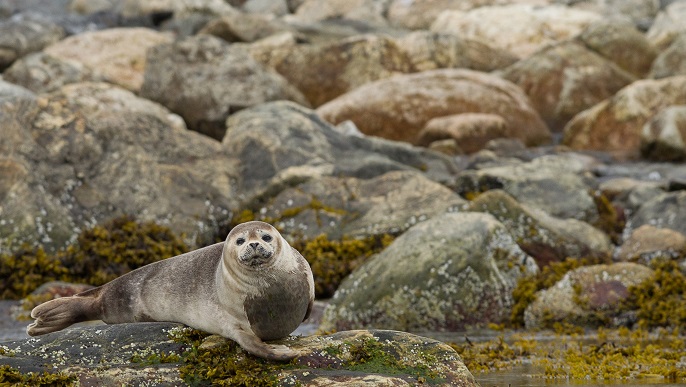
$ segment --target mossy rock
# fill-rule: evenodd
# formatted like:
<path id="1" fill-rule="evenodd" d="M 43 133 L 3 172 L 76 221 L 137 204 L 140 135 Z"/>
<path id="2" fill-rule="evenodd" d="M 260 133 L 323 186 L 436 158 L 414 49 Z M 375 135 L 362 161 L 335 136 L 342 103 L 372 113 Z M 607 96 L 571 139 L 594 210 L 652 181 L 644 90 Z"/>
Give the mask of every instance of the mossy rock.
<path id="1" fill-rule="evenodd" d="M 412 331 L 435 330 L 459 330 L 495 323 L 503 323 L 509 319 L 513 303 L 512 292 L 519 278 L 539 271 L 536 262 L 519 248 L 502 224 L 489 214 L 468 212 L 443 214 L 416 225 L 398 237 L 382 252 L 372 257 L 344 280 L 332 299 L 324 315 L 321 329 L 359 329 L 369 326 Z"/>
<path id="2" fill-rule="evenodd" d="M 555 323 L 562 323 L 571 324 L 583 327 L 612 326 L 620 326 L 633 324 L 634 316 L 625 314 L 627 310 L 623 304 L 630 294 L 628 288 L 636 286 L 649 279 L 654 271 L 642 265 L 624 262 L 607 265 L 597 265 L 580 267 L 569 272 L 552 286 L 537 293 L 533 302 L 525 309 L 524 318 L 526 328 L 552 328 Z"/>
<path id="3" fill-rule="evenodd" d="M 232 341 L 171 323 L 141 323 L 99 326 L 77 327 L 27 340 L 5 343 L 0 354 L 0 367 L 8 366 L 6 373 L 25 375 L 29 372 L 60 372 L 62 376 L 103 386 L 138 385 L 172 386 L 185 384 L 198 386 L 211 385 L 252 386 L 358 384 L 362 383 L 402 385 L 426 384 L 431 385 L 478 386 L 458 354 L 449 346 L 438 341 L 398 331 L 350 331 L 321 336 L 293 337 L 278 341 L 300 352 L 300 357 L 288 363 L 269 362 L 249 355 Z M 0 384 L 6 381 L 0 375 Z"/>

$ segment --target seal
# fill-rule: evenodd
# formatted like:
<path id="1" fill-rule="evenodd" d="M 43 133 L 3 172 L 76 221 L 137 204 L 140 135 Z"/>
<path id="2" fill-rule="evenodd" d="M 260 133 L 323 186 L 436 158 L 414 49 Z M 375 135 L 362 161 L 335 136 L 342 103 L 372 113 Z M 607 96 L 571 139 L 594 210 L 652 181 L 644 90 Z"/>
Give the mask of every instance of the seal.
<path id="1" fill-rule="evenodd" d="M 56 299 L 37 306 L 32 311 L 30 316 L 37 320 L 27 327 L 27 333 L 32 336 L 58 331 L 78 322 L 90 320 L 100 320 L 111 324 L 133 322 L 166 321 L 180 323 L 234 340 L 249 353 L 266 359 L 282 361 L 294 358 L 299 353 L 283 345 L 273 345 L 263 342 L 287 337 L 310 315 L 314 298 L 314 284 L 312 272 L 307 262 L 297 250 L 290 246 L 277 230 L 267 223 L 254 221 L 241 224 L 232 229 L 224 242 L 216 244 L 138 268 L 99 287 L 68 297 Z"/>

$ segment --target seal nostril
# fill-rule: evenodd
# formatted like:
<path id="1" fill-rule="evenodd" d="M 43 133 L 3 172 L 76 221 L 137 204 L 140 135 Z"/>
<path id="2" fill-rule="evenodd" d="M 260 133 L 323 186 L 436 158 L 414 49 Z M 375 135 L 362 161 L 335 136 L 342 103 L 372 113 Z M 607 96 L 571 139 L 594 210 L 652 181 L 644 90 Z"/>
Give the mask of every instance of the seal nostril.
<path id="1" fill-rule="evenodd" d="M 248 244 L 254 249 L 258 249 L 257 248 L 259 245 L 259 243 L 255 242 L 251 243 Z"/>

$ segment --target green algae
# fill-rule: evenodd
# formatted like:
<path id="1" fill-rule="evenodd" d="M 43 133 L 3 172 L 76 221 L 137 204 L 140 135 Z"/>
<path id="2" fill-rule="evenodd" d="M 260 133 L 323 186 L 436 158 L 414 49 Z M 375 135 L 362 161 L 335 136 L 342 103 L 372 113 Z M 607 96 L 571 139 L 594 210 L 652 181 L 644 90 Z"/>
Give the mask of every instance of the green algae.
<path id="1" fill-rule="evenodd" d="M 438 373 L 430 369 L 427 364 L 431 364 L 437 361 L 435 357 L 429 354 L 422 354 L 423 358 L 423 362 L 412 365 L 400 361 L 397 357 L 386 351 L 383 345 L 377 340 L 373 338 L 367 338 L 358 342 L 352 343 L 348 342 L 344 343 L 350 356 L 349 360 L 342 364 L 341 368 L 354 371 L 377 374 L 390 375 L 410 375 L 415 376 L 421 383 L 436 384 L 443 382 L 443 380 Z"/>
<path id="2" fill-rule="evenodd" d="M 386 248 L 393 241 L 394 237 L 388 234 L 384 234 L 360 238 L 344 237 L 338 240 L 329 240 L 325 234 L 310 240 L 299 240 L 292 243 L 293 247 L 300 251 L 312 268 L 315 284 L 315 294 L 317 298 L 328 298 L 332 296 L 341 283 L 352 271 L 363 263 L 370 257 Z"/>
<path id="3" fill-rule="evenodd" d="M 44 283 L 56 280 L 77 283 L 84 283 L 99 286 L 132 270 L 150 263 L 186 252 L 188 248 L 169 228 L 150 222 L 139 222 L 129 216 L 123 216 L 82 232 L 77 239 L 77 243 L 59 251 L 54 254 L 48 254 L 41 248 L 30 248 L 26 246 L 11 254 L 0 255 L 0 299 L 18 299 L 24 297 Z"/>
<path id="4" fill-rule="evenodd" d="M 61 372 L 53 373 L 46 372 L 38 373 L 21 373 L 18 369 L 5 365 L 0 365 L 0 386 L 28 386 L 37 387 L 41 386 L 60 387 L 76 386 L 77 376 Z"/>
<path id="5" fill-rule="evenodd" d="M 527 276 L 520 278 L 516 286 L 513 290 L 513 297 L 514 303 L 511 314 L 510 321 L 511 326 L 516 327 L 524 327 L 524 313 L 526 309 L 536 298 L 535 294 L 539 291 L 551 287 L 561 279 L 568 272 L 583 266 L 606 263 L 602 257 L 588 257 L 579 259 L 575 258 L 568 258 L 561 262 L 552 262 L 548 265 L 543 267 L 540 272 L 532 276 Z M 545 327 L 552 328 L 555 321 L 544 319 Z"/>
<path id="6" fill-rule="evenodd" d="M 277 377 L 280 370 L 294 367 L 293 363 L 275 363 L 247 354 L 241 350 L 238 344 L 228 339 L 219 345 L 203 348 L 200 344 L 210 335 L 204 332 L 189 328 L 185 328 L 170 335 L 173 340 L 187 345 L 187 351 L 181 355 L 182 364 L 179 369 L 181 378 L 190 386 L 275 386 L 279 385 Z"/>
<path id="7" fill-rule="evenodd" d="M 628 310 L 637 310 L 638 324 L 641 328 L 672 327 L 682 329 L 686 328 L 686 304 L 684 300 L 686 296 L 686 277 L 679 267 L 676 260 L 653 260 L 654 271 L 653 276 L 640 284 L 628 288 L 629 296 L 622 307 Z"/>
<path id="8" fill-rule="evenodd" d="M 549 337 L 526 337 L 520 334 L 512 334 L 506 341 L 503 335 L 488 341 L 476 343 L 469 341 L 460 344 L 454 343 L 449 344 L 461 355 L 466 366 L 475 374 L 510 369 L 519 364 L 532 364 L 539 372 L 529 376 L 542 379 L 593 380 L 634 380 L 648 378 L 657 378 L 672 382 L 686 382 L 686 370 L 681 359 L 685 358 L 684 339 L 677 331 L 664 330 L 649 332 L 641 329 L 631 330 L 624 328 L 609 330 L 600 328 L 595 332 L 587 332 L 583 335 L 579 334 L 560 334 Z"/>

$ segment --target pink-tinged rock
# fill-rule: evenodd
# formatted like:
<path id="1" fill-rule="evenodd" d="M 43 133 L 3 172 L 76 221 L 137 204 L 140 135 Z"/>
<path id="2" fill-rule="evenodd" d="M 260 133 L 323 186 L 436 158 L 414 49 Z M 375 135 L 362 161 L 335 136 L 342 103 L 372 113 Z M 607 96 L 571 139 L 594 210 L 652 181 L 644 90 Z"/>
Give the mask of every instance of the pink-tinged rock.
<path id="1" fill-rule="evenodd" d="M 341 96 L 320 107 L 317 111 L 323 118 L 332 123 L 337 124 L 347 120 L 353 121 L 363 133 L 395 140 L 415 143 L 419 133 L 432 118 L 464 113 L 483 113 L 500 115 L 507 121 L 513 137 L 521 139 L 526 145 L 537 145 L 549 142 L 551 137 L 550 132 L 521 89 L 510 82 L 489 74 L 463 69 L 442 69 L 413 74 L 400 75 L 367 84 Z"/>
<path id="2" fill-rule="evenodd" d="M 45 52 L 55 57 L 79 62 L 90 69 L 100 74 L 108 81 L 135 92 L 141 89 L 146 62 L 146 51 L 150 48 L 163 43 L 169 43 L 174 39 L 171 35 L 144 28 L 114 28 L 99 31 L 87 32 L 69 37 L 46 48 Z"/>
<path id="3" fill-rule="evenodd" d="M 575 149 L 588 150 L 611 151 L 623 156 L 637 156 L 640 149 L 642 127 L 652 118 L 664 108 L 671 105 L 686 104 L 686 76 L 677 76 L 656 80 L 643 80 L 637 81 L 625 87 L 612 97 L 576 115 L 564 128 L 564 134 L 563 143 Z"/>
<path id="4" fill-rule="evenodd" d="M 496 47 L 507 49 L 512 53 L 521 58 L 527 57 L 545 45 L 572 38 L 583 30 L 587 26 L 601 19 L 600 14 L 557 5 L 545 6 L 535 6 L 528 4 L 512 4 L 503 6 L 485 6 L 467 12 L 455 11 L 443 11 L 431 26 L 431 30 L 435 32 L 454 32 L 466 38 L 475 38 L 483 40 Z"/>
<path id="5" fill-rule="evenodd" d="M 481 150 L 490 140 L 503 137 L 507 137 L 509 133 L 509 128 L 507 123 L 501 116 L 493 114 L 473 113 L 466 113 L 435 118 L 429 121 L 419 134 L 417 142 L 419 145 L 426 146 L 436 141 L 448 139 L 454 139 L 461 150 L 467 153 L 472 153 Z"/>
<path id="6" fill-rule="evenodd" d="M 578 113 L 612 96 L 623 87 L 633 82 L 635 78 L 608 60 L 578 43 L 572 41 L 568 41 L 546 47 L 527 58 L 519 61 L 503 70 L 502 77 L 518 85 L 527 94 L 533 105 L 552 130 L 561 131 L 566 123 Z"/>
<path id="7" fill-rule="evenodd" d="M 686 251 L 686 236 L 679 232 L 668 228 L 658 228 L 654 226 L 645 224 L 635 229 L 630 236 L 615 252 L 615 259 L 619 261 L 630 261 L 649 265 L 654 258 L 664 258 L 668 259 L 678 257 Z"/>

